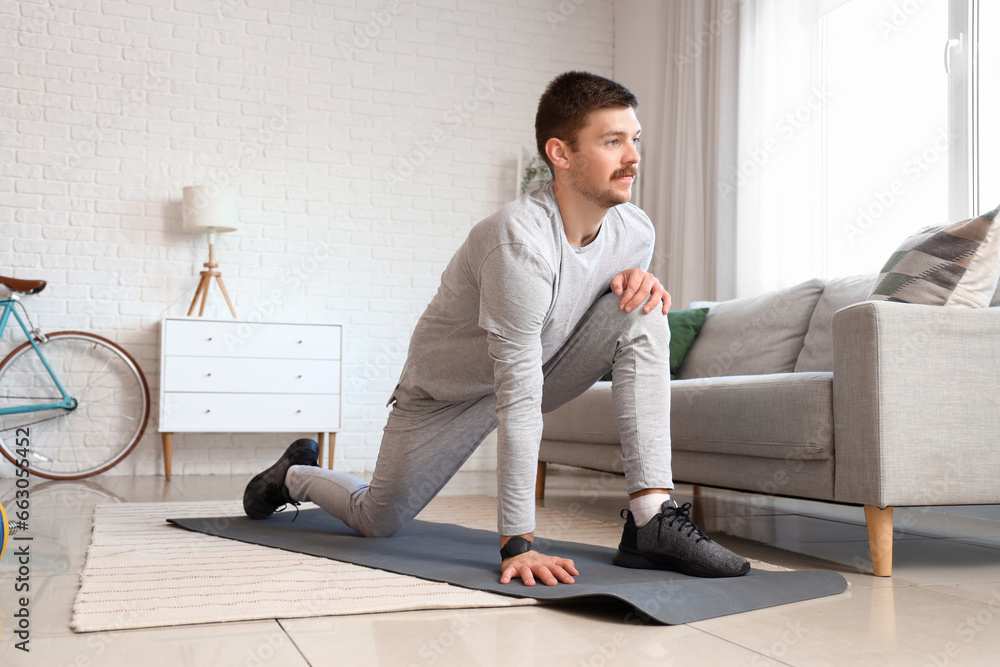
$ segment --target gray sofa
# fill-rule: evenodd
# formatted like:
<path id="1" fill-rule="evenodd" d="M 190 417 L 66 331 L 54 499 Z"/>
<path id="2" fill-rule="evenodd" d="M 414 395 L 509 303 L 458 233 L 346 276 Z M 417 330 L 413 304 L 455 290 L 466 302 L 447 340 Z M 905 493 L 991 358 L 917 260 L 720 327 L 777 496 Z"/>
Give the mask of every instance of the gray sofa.
<path id="1" fill-rule="evenodd" d="M 865 507 L 874 575 L 892 575 L 892 507 L 1000 503 L 1000 309 L 950 308 L 865 300 L 876 277 L 866 276 L 823 281 L 813 280 L 781 292 L 713 305 L 672 386 L 671 427 L 675 482 L 860 505 Z M 577 399 L 545 415 L 539 460 L 538 497 L 542 497 L 547 462 L 620 473 L 621 451 L 611 398 L 611 382 L 599 382 Z M 1000 305 L 999 289 L 992 305 Z"/>

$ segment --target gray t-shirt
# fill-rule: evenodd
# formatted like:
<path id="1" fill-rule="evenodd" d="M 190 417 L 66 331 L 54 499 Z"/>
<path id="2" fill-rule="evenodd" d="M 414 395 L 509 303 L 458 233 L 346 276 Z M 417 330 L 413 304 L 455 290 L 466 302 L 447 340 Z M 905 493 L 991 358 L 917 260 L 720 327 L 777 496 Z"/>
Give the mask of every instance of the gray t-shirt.
<path id="1" fill-rule="evenodd" d="M 649 218 L 636 206 L 626 203 L 609 209 L 595 240 L 584 247 L 572 247 L 567 240 L 551 183 L 510 202 L 474 226 L 443 273 L 440 287 L 413 332 L 399 384 L 411 391 L 442 401 L 465 401 L 495 393 L 498 401 L 498 531 L 504 535 L 526 534 L 534 530 L 534 489 L 542 422 L 543 365 L 561 348 L 589 308 L 608 290 L 612 278 L 626 268 L 649 268 L 655 233 Z"/>

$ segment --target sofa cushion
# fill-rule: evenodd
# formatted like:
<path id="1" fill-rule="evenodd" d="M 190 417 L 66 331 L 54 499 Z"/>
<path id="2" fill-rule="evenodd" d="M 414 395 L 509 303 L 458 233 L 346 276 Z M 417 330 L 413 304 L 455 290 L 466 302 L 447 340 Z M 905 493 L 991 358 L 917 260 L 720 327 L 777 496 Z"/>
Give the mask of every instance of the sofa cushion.
<path id="1" fill-rule="evenodd" d="M 804 340 L 804 344 L 794 368 L 795 372 L 807 372 L 812 371 L 833 372 L 833 315 L 840 309 L 866 300 L 878 276 L 871 274 L 833 279 L 827 282 L 815 308 Z"/>
<path id="2" fill-rule="evenodd" d="M 562 441 L 620 445 L 620 440 L 611 393 L 612 382 L 600 381 L 578 397 L 545 415 L 543 425 L 543 439 Z"/>
<path id="3" fill-rule="evenodd" d="M 707 378 L 671 382 L 671 425 L 672 449 L 679 451 L 692 451 L 793 460 L 806 459 L 829 459 L 833 458 L 832 373 L 788 373 L 768 375 Z M 553 442 L 566 442 L 621 446 L 614 411 L 611 383 L 599 382 L 575 399 L 545 415 L 542 439 L 551 447 Z M 607 469 L 595 464 L 587 467 Z M 554 462 L 570 462 L 548 458 Z"/>
<path id="4" fill-rule="evenodd" d="M 671 430 L 673 450 L 737 455 L 792 460 L 833 458 L 832 373 L 785 373 L 772 375 L 704 378 L 671 382 Z"/>
<path id="5" fill-rule="evenodd" d="M 620 446 L 610 446 L 606 444 L 596 444 L 566 441 L 548 440 L 544 438 L 540 441 L 539 456 L 540 461 L 620 474 L 624 474 L 624 468 L 622 460 L 622 451 Z"/>
<path id="6" fill-rule="evenodd" d="M 755 297 L 726 301 L 712 307 L 696 340 L 677 374 L 680 379 L 793 372 L 812 314 L 823 288 L 822 280 L 814 279 L 788 289 Z"/>
<path id="7" fill-rule="evenodd" d="M 995 291 L 1000 273 L 1000 223 L 995 222 L 999 208 L 976 218 L 952 224 L 924 228 L 909 238 L 889 257 L 870 296 L 870 300 L 886 300 L 929 305 L 980 307 L 988 306 Z"/>
<path id="8" fill-rule="evenodd" d="M 836 462 L 832 460 L 777 460 L 772 458 L 750 457 L 698 452 L 676 451 L 672 457 L 673 481 L 770 494 L 825 500 L 835 500 L 835 482 Z M 731 516 L 726 519 L 727 525 L 731 521 L 745 521 L 751 515 Z"/>

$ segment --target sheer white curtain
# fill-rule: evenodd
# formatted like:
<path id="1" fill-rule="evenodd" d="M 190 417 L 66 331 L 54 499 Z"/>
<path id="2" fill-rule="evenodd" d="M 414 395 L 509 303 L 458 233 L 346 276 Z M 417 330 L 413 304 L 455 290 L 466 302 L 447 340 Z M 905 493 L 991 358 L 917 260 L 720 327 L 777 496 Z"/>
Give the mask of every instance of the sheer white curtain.
<path id="1" fill-rule="evenodd" d="M 671 293 L 676 308 L 686 307 L 691 300 L 718 299 L 734 297 L 735 216 L 736 198 L 718 188 L 723 174 L 733 172 L 736 153 L 736 109 L 739 2 L 735 0 L 621 0 L 615 3 L 615 78 L 635 92 L 641 101 L 637 114 L 643 126 L 641 184 L 636 203 L 648 213 L 657 230 L 657 243 L 651 268 Z"/>
<path id="2" fill-rule="evenodd" d="M 965 0 L 922 0 L 901 20 L 896 0 L 615 0 L 615 77 L 639 95 L 644 150 L 637 203 L 649 213 L 659 233 L 652 267 L 682 308 L 692 300 L 756 295 L 812 278 L 877 272 L 896 245 L 919 227 L 947 221 L 947 147 L 940 146 L 948 125 L 946 76 L 940 58 L 948 30 L 948 6 Z"/>
<path id="3" fill-rule="evenodd" d="M 751 296 L 787 286 L 823 274 L 823 197 L 821 161 L 815 157 L 822 151 L 821 120 L 829 100 L 821 85 L 820 62 L 812 45 L 818 42 L 816 17 L 822 3 L 773 0 L 749 0 L 743 3 L 739 39 L 739 93 L 738 160 L 734 171 L 726 174 L 720 186 L 725 198 L 734 197 L 737 203 L 736 296 Z"/>
<path id="4" fill-rule="evenodd" d="M 747 297 L 808 280 L 877 272 L 900 242 L 921 227 L 948 222 L 949 150 L 948 76 L 942 64 L 942 49 L 948 36 L 949 0 L 923 0 L 901 15 L 898 0 L 745 0 L 740 24 L 738 165 L 724 189 L 737 199 L 737 295 Z"/>

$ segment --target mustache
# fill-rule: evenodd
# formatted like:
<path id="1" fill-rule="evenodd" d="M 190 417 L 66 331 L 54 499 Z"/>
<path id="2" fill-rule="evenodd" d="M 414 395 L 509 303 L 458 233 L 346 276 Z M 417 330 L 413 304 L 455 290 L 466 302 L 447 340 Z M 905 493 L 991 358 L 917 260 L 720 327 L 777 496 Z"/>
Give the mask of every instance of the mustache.
<path id="1" fill-rule="evenodd" d="M 615 171 L 612 176 L 612 179 L 615 179 L 627 176 L 638 177 L 638 169 L 634 166 L 629 167 L 625 168 Z"/>

